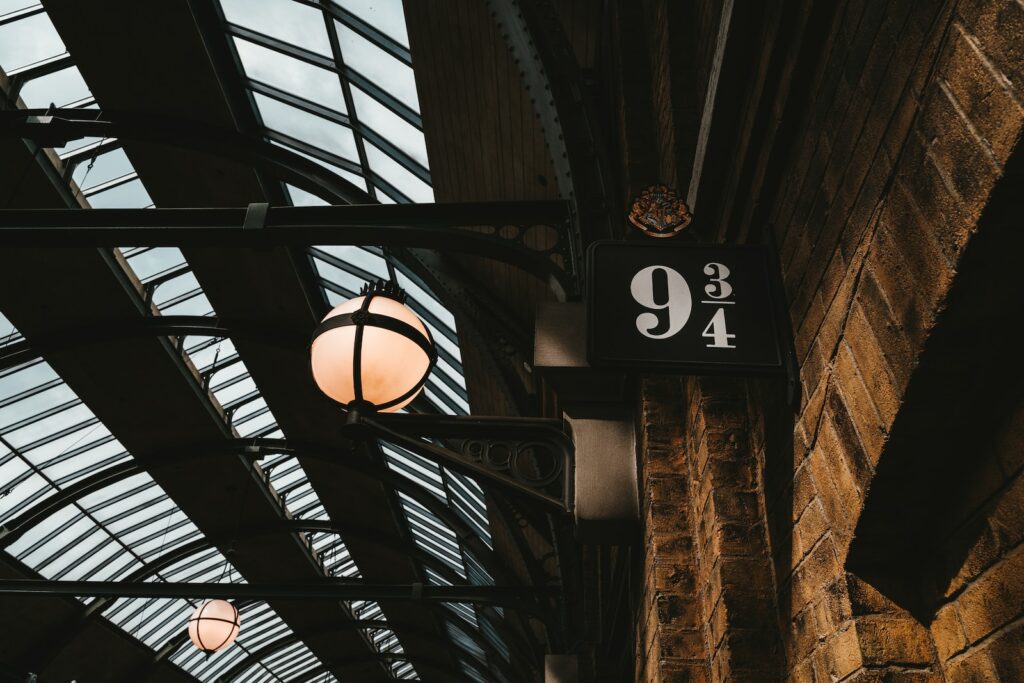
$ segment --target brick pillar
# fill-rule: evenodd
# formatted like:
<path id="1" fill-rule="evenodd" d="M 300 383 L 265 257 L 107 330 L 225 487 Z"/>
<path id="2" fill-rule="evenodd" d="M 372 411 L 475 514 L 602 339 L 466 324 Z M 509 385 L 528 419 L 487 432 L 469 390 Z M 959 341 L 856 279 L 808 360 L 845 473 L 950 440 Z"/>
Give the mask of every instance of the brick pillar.
<path id="1" fill-rule="evenodd" d="M 745 385 L 738 380 L 691 379 L 687 381 L 688 422 L 685 436 L 690 493 L 689 500 L 694 527 L 697 592 L 708 650 L 711 656 L 710 681 L 773 681 L 781 679 L 780 643 L 771 560 L 767 540 L 760 465 L 751 447 L 751 428 Z"/>
<path id="2" fill-rule="evenodd" d="M 689 477 L 686 459 L 683 391 L 680 378 L 658 377 L 642 381 L 640 401 L 640 450 L 641 513 L 644 530 L 643 603 L 638 613 L 636 667 L 635 680 L 647 682 L 689 681 L 701 683 L 709 680 L 709 661 L 700 609 L 697 603 L 695 558 L 689 497 Z"/>

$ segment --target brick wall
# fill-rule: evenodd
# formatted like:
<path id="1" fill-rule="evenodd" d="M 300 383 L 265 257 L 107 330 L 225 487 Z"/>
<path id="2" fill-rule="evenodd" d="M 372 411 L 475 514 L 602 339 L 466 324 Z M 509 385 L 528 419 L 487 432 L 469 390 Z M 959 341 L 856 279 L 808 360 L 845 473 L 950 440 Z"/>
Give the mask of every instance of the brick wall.
<path id="1" fill-rule="evenodd" d="M 843 568 L 862 507 L 919 356 L 949 290 L 960 257 L 1020 133 L 1022 85 L 1019 52 L 1024 36 L 1024 8 L 1017 2 L 847 3 L 830 45 L 807 119 L 774 211 L 805 397 L 796 426 L 792 478 L 780 471 L 768 498 L 783 621 L 789 621 L 786 664 L 793 680 L 869 680 L 884 673 L 928 681 L 938 670 L 929 634 L 917 620 Z"/>
<path id="2" fill-rule="evenodd" d="M 647 508 L 648 571 L 658 568 L 657 533 L 686 532 L 685 577 L 697 599 L 696 623 L 704 630 L 705 673 L 713 680 L 738 680 L 740 670 L 720 667 L 722 645 L 745 627 L 715 617 L 716 604 L 757 615 L 759 671 L 748 671 L 750 680 L 841 681 L 1024 680 L 1014 666 L 1024 659 L 1020 626 L 1024 612 L 1018 532 L 1023 518 L 1017 475 L 1004 470 L 978 514 L 995 524 L 961 558 L 964 577 L 935 617 L 910 612 L 889 590 L 847 570 L 847 555 L 875 475 L 888 452 L 892 425 L 906 409 L 905 396 L 926 343 L 935 328 L 987 202 L 1019 142 L 1024 114 L 1024 6 L 1019 0 L 962 0 L 958 2 L 851 0 L 835 3 L 828 36 L 813 62 L 788 65 L 812 73 L 795 133 L 783 140 L 752 139 L 751 144 L 785 145 L 787 151 L 769 172 L 781 178 L 770 195 L 741 198 L 760 203 L 779 243 L 804 397 L 792 424 L 771 400 L 771 389 L 688 385 L 688 414 L 678 452 L 658 458 L 689 477 L 690 487 L 674 479 L 675 528 Z M 640 622 L 638 680 L 680 680 L 652 670 L 651 634 L 663 625 L 648 611 Z M 719 577 L 732 560 L 748 562 L 749 584 L 722 585 Z M 759 587 L 762 551 L 770 590 L 749 602 L 746 587 Z M 721 419 L 719 434 L 744 432 L 740 441 L 707 437 L 704 430 Z M 781 634 L 780 671 L 771 675 L 773 632 Z M 673 585 L 648 583 L 645 606 Z M 750 466 L 709 472 L 709 462 L 745 462 Z M 655 106 L 670 100 L 654 80 Z M 661 484 L 644 480 L 648 497 Z M 727 516 L 734 513 L 743 523 L 730 528 Z M 664 409 L 646 400 L 647 413 Z"/>
<path id="3" fill-rule="evenodd" d="M 998 437 L 990 460 L 994 465 L 994 473 L 955 504 L 956 528 L 949 535 L 943 556 L 955 570 L 953 577 L 944 587 L 942 603 L 930 625 L 938 660 L 947 680 L 991 680 L 1024 681 L 1024 526 L 1024 406 L 1020 406 Z M 966 552 L 961 552 L 965 537 L 968 545 Z"/>

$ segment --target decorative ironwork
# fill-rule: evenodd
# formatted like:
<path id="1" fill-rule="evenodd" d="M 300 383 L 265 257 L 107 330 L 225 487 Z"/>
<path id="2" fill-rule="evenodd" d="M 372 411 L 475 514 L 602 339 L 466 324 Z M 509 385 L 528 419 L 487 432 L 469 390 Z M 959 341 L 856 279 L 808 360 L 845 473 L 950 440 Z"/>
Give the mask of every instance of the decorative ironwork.
<path id="1" fill-rule="evenodd" d="M 367 434 L 401 447 L 530 500 L 568 511 L 572 509 L 573 457 L 574 447 L 558 421 L 522 418 L 464 417 L 378 414 L 369 417 L 356 414 L 355 421 Z M 432 438 L 444 443 L 444 447 L 423 440 Z"/>
<path id="2" fill-rule="evenodd" d="M 688 207 L 675 191 L 663 185 L 657 185 L 645 188 L 634 201 L 628 217 L 630 223 L 645 234 L 652 237 L 673 237 L 685 229 L 693 221 Z"/>

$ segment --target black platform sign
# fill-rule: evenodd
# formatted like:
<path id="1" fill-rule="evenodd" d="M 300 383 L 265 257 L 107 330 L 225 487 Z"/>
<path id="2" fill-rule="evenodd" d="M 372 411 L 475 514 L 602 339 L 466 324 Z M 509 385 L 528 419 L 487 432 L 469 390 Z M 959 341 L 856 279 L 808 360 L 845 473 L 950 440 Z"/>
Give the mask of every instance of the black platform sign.
<path id="1" fill-rule="evenodd" d="M 588 253 L 588 355 L 591 366 L 664 370 L 696 374 L 738 373 L 772 374 L 785 372 L 784 354 L 788 346 L 788 325 L 777 284 L 777 264 L 766 246 L 668 245 L 662 243 L 614 241 L 593 243 Z"/>

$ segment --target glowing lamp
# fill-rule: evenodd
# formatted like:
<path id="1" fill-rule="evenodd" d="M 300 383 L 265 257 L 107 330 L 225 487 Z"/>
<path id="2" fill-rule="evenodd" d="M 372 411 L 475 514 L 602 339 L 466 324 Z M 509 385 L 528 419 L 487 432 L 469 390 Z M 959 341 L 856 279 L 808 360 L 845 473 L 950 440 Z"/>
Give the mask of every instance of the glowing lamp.
<path id="1" fill-rule="evenodd" d="M 311 368 L 314 381 L 324 394 L 349 408 L 357 408 L 367 411 L 393 412 L 405 406 L 419 394 L 437 360 L 437 355 L 431 335 L 424 324 L 405 304 L 405 293 L 394 283 L 382 281 L 364 286 L 358 297 L 342 303 L 327 314 L 314 333 L 311 348 Z"/>
<path id="2" fill-rule="evenodd" d="M 204 602 L 195 610 L 188 623 L 188 634 L 194 645 L 199 649 L 208 654 L 220 651 L 230 646 L 237 636 L 240 629 L 240 618 L 238 610 L 232 603 L 224 600 L 215 599 Z"/>

